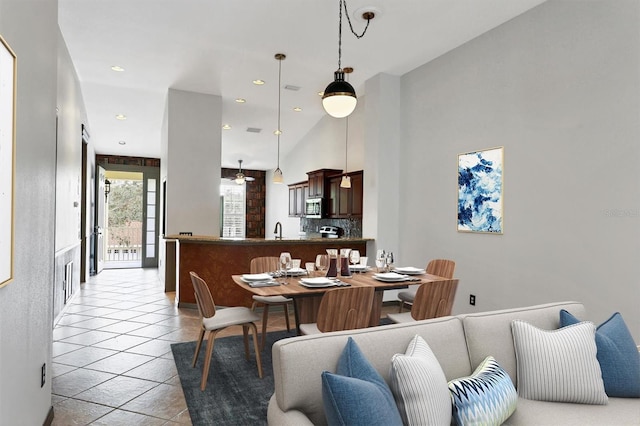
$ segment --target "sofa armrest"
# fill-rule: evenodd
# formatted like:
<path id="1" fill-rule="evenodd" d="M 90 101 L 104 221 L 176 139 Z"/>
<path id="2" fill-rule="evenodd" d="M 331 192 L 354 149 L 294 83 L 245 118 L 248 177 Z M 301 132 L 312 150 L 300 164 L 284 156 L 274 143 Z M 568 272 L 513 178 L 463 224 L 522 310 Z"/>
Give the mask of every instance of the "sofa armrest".
<path id="1" fill-rule="evenodd" d="M 313 426 L 313 424 L 309 418 L 303 413 L 297 410 L 290 410 L 286 412 L 282 411 L 279 407 L 276 400 L 275 394 L 273 394 L 268 404 L 267 421 L 269 425 L 278 426 Z"/>

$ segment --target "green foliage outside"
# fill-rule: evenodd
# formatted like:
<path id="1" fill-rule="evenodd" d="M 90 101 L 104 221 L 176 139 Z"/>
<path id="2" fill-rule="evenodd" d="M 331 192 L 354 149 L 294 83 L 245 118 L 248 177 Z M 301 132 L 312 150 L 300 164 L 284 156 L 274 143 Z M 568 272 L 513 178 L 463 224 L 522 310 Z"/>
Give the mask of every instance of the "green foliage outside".
<path id="1" fill-rule="evenodd" d="M 131 233 L 127 228 L 131 227 L 133 222 L 137 226 L 141 225 L 143 219 L 142 202 L 142 196 L 143 186 L 141 181 L 113 180 L 111 184 L 111 190 L 108 196 L 108 227 L 110 228 L 111 238 L 117 241 L 120 246 L 129 246 L 131 243 Z"/>

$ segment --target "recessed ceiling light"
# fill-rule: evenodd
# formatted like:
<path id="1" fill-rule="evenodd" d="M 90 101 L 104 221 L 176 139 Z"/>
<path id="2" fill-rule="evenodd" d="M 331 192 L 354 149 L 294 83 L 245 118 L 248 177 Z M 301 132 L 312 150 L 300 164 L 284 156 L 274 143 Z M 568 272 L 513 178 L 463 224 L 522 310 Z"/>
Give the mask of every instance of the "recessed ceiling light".
<path id="1" fill-rule="evenodd" d="M 300 107 L 295 107 L 294 106 L 293 111 L 297 112 L 301 112 L 302 110 L 302 108 Z"/>
<path id="2" fill-rule="evenodd" d="M 229 130 L 231 129 L 231 125 L 227 124 L 224 124 L 222 127 L 223 130 Z"/>
<path id="3" fill-rule="evenodd" d="M 238 103 L 245 103 L 246 101 L 246 100 L 242 98 L 239 98 L 235 99 L 235 102 Z"/>
<path id="4" fill-rule="evenodd" d="M 115 65 L 111 67 L 112 70 L 117 72 L 121 72 L 125 71 L 125 69 L 117 65 Z"/>
<path id="5" fill-rule="evenodd" d="M 117 114 L 115 117 L 116 119 L 121 120 L 125 120 L 127 119 L 126 115 L 122 114 Z"/>
<path id="6" fill-rule="evenodd" d="M 264 85 L 265 83 L 265 81 L 261 79 L 255 79 L 257 80 L 253 80 L 253 84 L 258 85 Z"/>
<path id="7" fill-rule="evenodd" d="M 126 141 L 122 140 L 117 143 L 120 145 L 126 145 Z"/>

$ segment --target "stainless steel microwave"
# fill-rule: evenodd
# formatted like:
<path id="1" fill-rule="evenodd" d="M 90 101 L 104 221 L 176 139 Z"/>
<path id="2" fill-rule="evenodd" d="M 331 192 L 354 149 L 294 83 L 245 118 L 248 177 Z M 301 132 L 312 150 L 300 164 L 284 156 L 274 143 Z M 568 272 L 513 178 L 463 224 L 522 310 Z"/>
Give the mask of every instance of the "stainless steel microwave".
<path id="1" fill-rule="evenodd" d="M 306 200 L 305 213 L 306 218 L 323 218 L 323 198 L 310 198 Z"/>

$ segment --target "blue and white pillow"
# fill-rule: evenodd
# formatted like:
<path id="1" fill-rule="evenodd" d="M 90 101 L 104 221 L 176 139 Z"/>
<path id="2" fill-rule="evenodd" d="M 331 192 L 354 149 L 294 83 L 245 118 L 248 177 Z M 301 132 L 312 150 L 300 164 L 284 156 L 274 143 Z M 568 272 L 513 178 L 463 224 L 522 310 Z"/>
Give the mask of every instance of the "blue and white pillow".
<path id="1" fill-rule="evenodd" d="M 389 426 L 402 425 L 402 421 L 390 389 L 382 377 L 368 361 L 353 339 L 350 337 L 339 359 L 336 374 L 325 371 L 322 374 L 322 391 L 324 410 L 329 425 L 352 426 Z"/>
<path id="2" fill-rule="evenodd" d="M 617 312 L 596 328 L 595 341 L 597 349 L 596 356 L 601 368 L 605 391 L 609 397 L 620 397 L 635 398 L 640 397 L 640 354 L 631 334 L 620 313 Z M 564 309 L 560 311 L 560 326 L 563 327 L 579 323 L 581 321 Z"/>
<path id="3" fill-rule="evenodd" d="M 500 425 L 512 415 L 516 408 L 518 396 L 515 388 L 508 373 L 503 369 L 493 357 L 489 356 L 478 366 L 471 376 L 461 378 L 449 381 L 448 385 L 453 408 L 452 416 L 453 424 L 460 425 Z"/>

